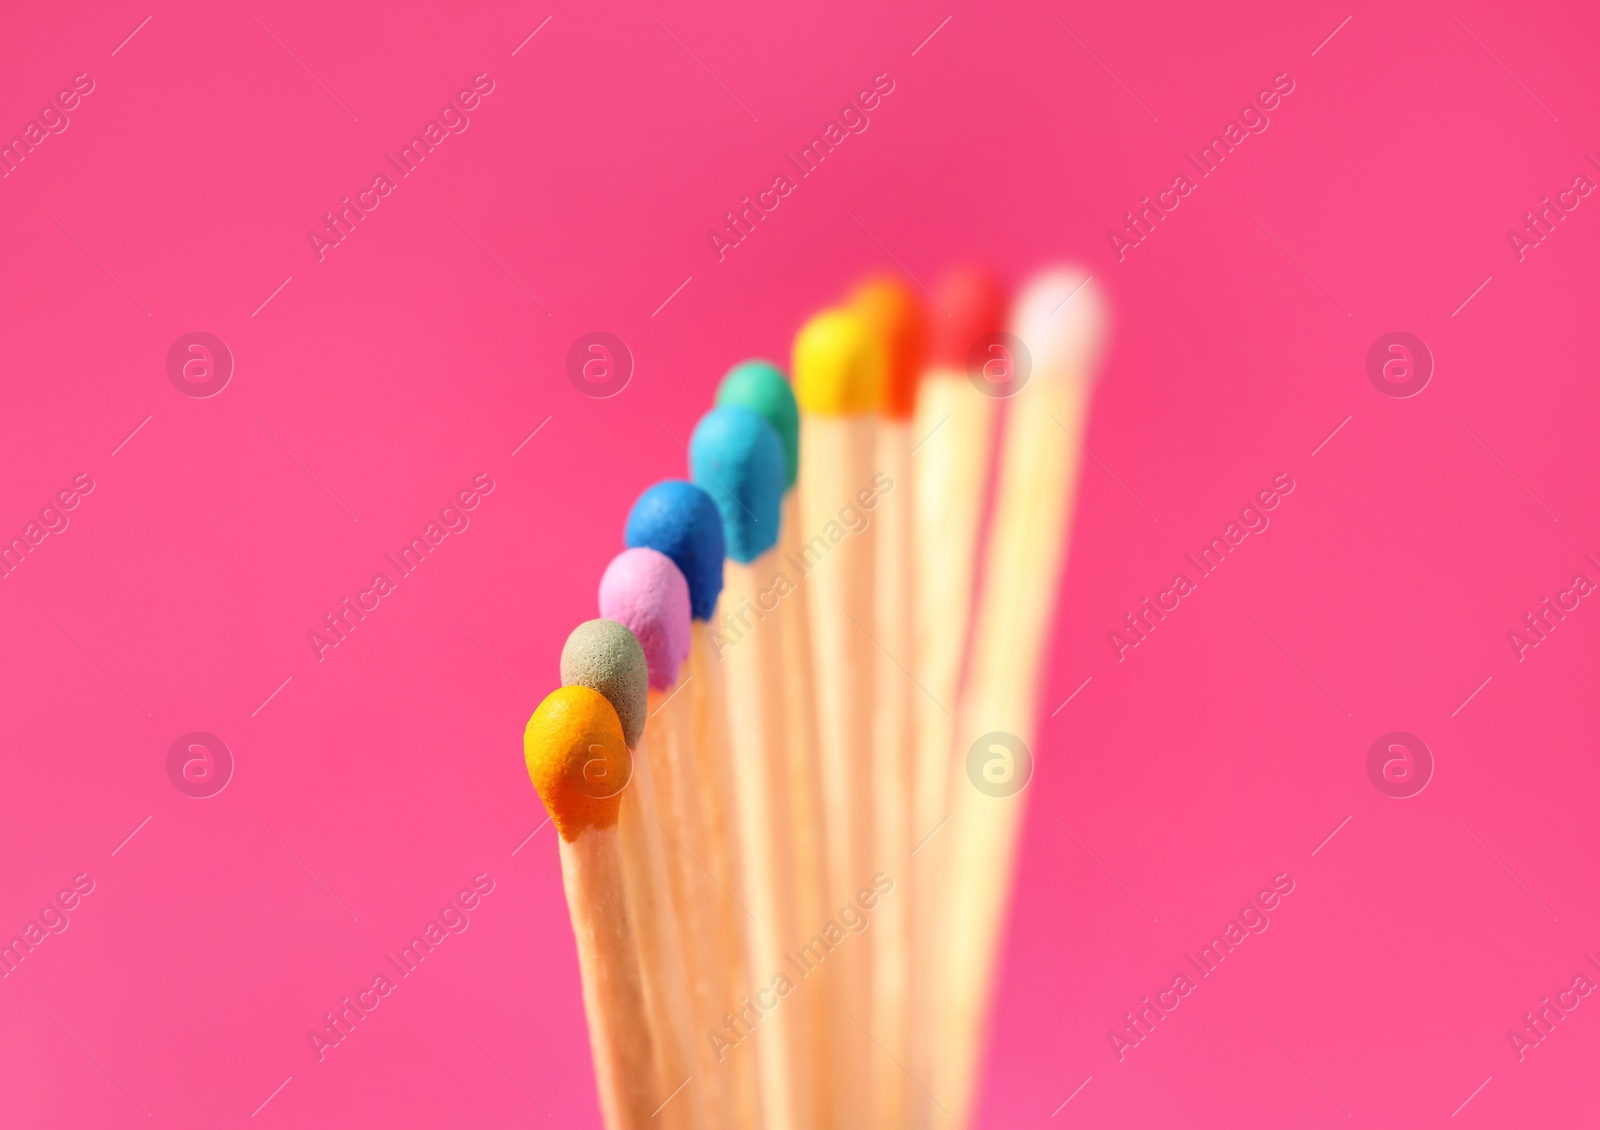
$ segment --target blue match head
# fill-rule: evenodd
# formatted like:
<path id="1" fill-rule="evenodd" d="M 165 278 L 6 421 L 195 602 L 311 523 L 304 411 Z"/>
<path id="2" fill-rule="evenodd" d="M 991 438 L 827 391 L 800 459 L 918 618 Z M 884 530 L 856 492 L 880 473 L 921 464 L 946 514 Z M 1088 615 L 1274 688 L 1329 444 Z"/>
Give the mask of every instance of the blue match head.
<path id="1" fill-rule="evenodd" d="M 728 555 L 740 563 L 750 563 L 777 543 L 783 495 L 786 487 L 786 459 L 782 441 L 770 424 L 755 410 L 737 405 L 724 405 L 705 414 L 696 427 L 690 442 L 690 469 L 695 482 L 711 496 L 721 513 Z"/>
<path id="2" fill-rule="evenodd" d="M 682 480 L 664 480 L 645 490 L 636 501 L 626 522 L 625 543 L 630 548 L 646 547 L 658 551 L 673 561 L 688 583 L 693 618 L 706 621 L 712 616 L 723 585 L 723 561 L 725 554 L 725 539 L 721 513 L 710 495 L 695 484 Z"/>

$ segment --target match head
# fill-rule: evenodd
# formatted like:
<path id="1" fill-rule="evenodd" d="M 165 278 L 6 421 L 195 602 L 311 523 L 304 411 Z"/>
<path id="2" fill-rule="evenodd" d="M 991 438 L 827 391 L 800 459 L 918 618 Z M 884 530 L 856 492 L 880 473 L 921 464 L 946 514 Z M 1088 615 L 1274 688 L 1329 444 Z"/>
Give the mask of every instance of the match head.
<path id="1" fill-rule="evenodd" d="M 887 393 L 887 363 L 881 344 L 867 319 L 854 309 L 838 308 L 817 314 L 801 328 L 795 339 L 791 372 L 799 408 L 808 413 L 831 416 L 849 416 L 875 413 L 883 409 Z"/>
<path id="2" fill-rule="evenodd" d="M 1106 334 L 1106 312 L 1103 297 L 1084 269 L 1065 266 L 1047 269 L 1034 277 L 1020 293 L 1013 313 L 1012 332 L 1020 338 L 1031 354 L 1033 378 L 1038 379 L 1093 381 Z"/>
<path id="3" fill-rule="evenodd" d="M 857 288 L 851 300 L 851 307 L 863 316 L 879 337 L 886 357 L 886 396 L 884 410 L 888 416 L 905 419 L 914 413 L 917 387 L 926 357 L 927 331 L 919 301 L 905 284 L 891 277 L 878 277 L 867 281 Z"/>
<path id="4" fill-rule="evenodd" d="M 779 534 L 782 498 L 785 488 L 785 453 L 777 432 L 756 411 L 737 405 L 727 405 L 708 411 L 696 427 L 690 442 L 691 468 L 695 481 L 714 499 L 722 517 L 729 556 L 741 563 L 750 563 L 775 545 Z"/>
<path id="5" fill-rule="evenodd" d="M 643 650 L 648 669 L 650 688 L 669 691 L 676 683 L 679 665 L 687 658 L 690 648 L 691 607 L 688 585 L 680 570 L 665 554 L 644 547 L 624 550 L 607 566 L 599 585 L 599 611 L 604 618 L 618 622 L 634 634 Z"/>
<path id="6" fill-rule="evenodd" d="M 664 554 L 677 566 L 688 584 L 693 619 L 707 620 L 713 615 L 723 584 L 723 563 L 726 547 L 721 513 L 709 493 L 689 481 L 666 479 L 643 492 L 633 506 L 625 527 L 625 544 L 631 548 L 646 547 Z"/>
<path id="7" fill-rule="evenodd" d="M 586 828 L 604 828 L 616 825 L 622 793 L 631 775 L 631 760 L 616 710 L 604 695 L 586 686 L 565 686 L 549 694 L 536 709 L 525 727 L 524 747 L 528 773 L 562 839 L 571 843 Z"/>
<path id="8" fill-rule="evenodd" d="M 793 487 L 797 479 L 799 456 L 799 410 L 791 383 L 774 364 L 762 360 L 749 360 L 741 363 L 730 370 L 719 387 L 716 397 L 716 405 L 740 405 L 759 413 L 777 433 L 783 445 L 786 463 L 786 487 Z"/>
<path id="9" fill-rule="evenodd" d="M 614 620 L 601 618 L 581 623 L 569 636 L 561 654 L 560 669 L 563 686 L 587 686 L 603 695 L 613 706 L 620 721 L 623 738 L 628 749 L 636 748 L 642 735 L 647 715 L 648 673 L 646 657 L 640 642 L 628 628 Z"/>
<path id="10" fill-rule="evenodd" d="M 1006 288 L 994 274 L 978 266 L 962 266 L 949 271 L 935 288 L 934 294 L 939 304 L 950 312 L 948 318 L 937 312 L 931 316 L 931 363 L 941 369 L 965 371 L 972 348 L 981 338 L 1006 330 Z"/>

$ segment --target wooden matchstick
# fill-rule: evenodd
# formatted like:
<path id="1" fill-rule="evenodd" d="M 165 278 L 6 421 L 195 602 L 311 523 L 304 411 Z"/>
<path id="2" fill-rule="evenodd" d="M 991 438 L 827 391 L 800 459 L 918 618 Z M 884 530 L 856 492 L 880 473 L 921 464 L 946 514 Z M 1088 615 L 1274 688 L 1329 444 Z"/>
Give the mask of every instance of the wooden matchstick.
<path id="1" fill-rule="evenodd" d="M 797 483 L 799 460 L 799 411 L 790 382 L 774 363 L 754 359 L 732 367 L 718 388 L 717 404 L 739 404 L 759 413 L 781 438 L 786 462 L 786 484 L 777 549 L 779 570 L 791 587 L 783 587 L 775 614 L 781 632 L 789 807 L 795 865 L 795 889 L 798 920 L 806 929 L 816 930 L 832 916 L 825 895 L 828 885 L 823 839 L 821 774 L 819 761 L 808 600 Z M 823 1126 L 832 1109 L 828 1087 L 828 1025 L 833 1014 L 824 977 L 805 985 L 801 1005 L 810 1015 L 813 1110 Z"/>
<path id="2" fill-rule="evenodd" d="M 888 477 L 870 516 L 877 526 L 874 603 L 877 662 L 872 792 L 874 801 L 874 865 L 900 877 L 900 895 L 882 902 L 873 915 L 871 988 L 873 994 L 867 1027 L 875 1044 L 871 1082 L 873 1126 L 898 1127 L 905 1124 L 910 1089 L 905 1067 L 911 1060 L 909 953 L 914 889 L 909 877 L 913 789 L 914 697 L 921 697 L 913 681 L 913 597 L 922 563 L 913 555 L 912 423 L 927 337 L 917 299 L 903 283 L 887 277 L 868 281 L 856 290 L 851 303 L 878 336 L 886 359 L 886 396 L 876 447 L 876 467 Z"/>
<path id="3" fill-rule="evenodd" d="M 979 369 L 1009 360 L 1002 354 L 991 354 L 986 345 L 1005 327 L 1005 292 L 990 274 L 974 268 L 960 268 L 946 275 L 934 290 L 941 310 L 930 315 L 930 361 L 919 388 L 913 432 L 914 549 L 917 567 L 914 577 L 915 674 L 922 691 L 914 700 L 916 742 L 911 874 L 913 920 L 910 971 L 912 986 L 912 1052 L 909 1072 L 923 1084 L 910 1092 L 911 1126 L 924 1130 L 936 1125 L 938 1016 L 936 975 L 941 923 L 940 908 L 948 889 L 951 811 L 948 800 L 955 755 L 954 738 L 960 676 L 967 648 L 981 527 L 998 400 L 968 375 L 969 356 L 977 345 Z"/>
<path id="4" fill-rule="evenodd" d="M 725 1037 L 719 1040 L 733 987 L 727 971 L 739 967 L 735 932 L 717 927 L 733 908 L 702 860 L 709 858 L 709 830 L 703 807 L 693 737 L 692 700 L 678 674 L 690 652 L 691 608 L 688 583 L 670 557 L 645 547 L 623 550 L 607 567 L 599 588 L 600 614 L 627 626 L 641 642 L 648 665 L 650 688 L 644 741 L 655 782 L 657 814 L 668 844 L 664 847 L 669 883 L 685 963 L 693 1022 L 692 1042 L 698 1065 L 695 1081 L 705 1096 L 708 1125 L 716 1130 L 735 1130 L 757 1124 L 759 1112 L 752 1051 L 727 1049 Z"/>
<path id="5" fill-rule="evenodd" d="M 720 986 L 712 989 L 722 1002 L 717 1018 L 719 1067 L 732 1074 L 733 1102 L 742 1126 L 759 1126 L 761 1096 L 754 1063 L 754 1049 L 741 1044 L 728 1052 L 721 1043 L 730 1038 L 726 1019 L 751 982 L 745 936 L 749 913 L 738 897 L 743 885 L 743 869 L 738 847 L 723 665 L 717 659 L 707 622 L 715 613 L 724 582 L 725 541 L 720 510 L 706 492 L 687 480 L 665 480 L 643 491 L 626 520 L 625 539 L 630 547 L 656 549 L 676 564 L 688 584 L 692 617 L 689 656 L 675 696 L 666 701 L 687 752 L 679 771 L 687 804 L 690 790 L 698 802 L 704 837 L 692 855 L 718 894 L 706 918 L 688 926 L 716 939 L 713 944 L 723 956 Z M 709 1047 L 713 1042 L 708 1033 L 700 1033 Z"/>
<path id="6" fill-rule="evenodd" d="M 876 700 L 877 649 L 873 642 L 876 532 L 861 501 L 877 488 L 876 448 L 877 418 L 885 399 L 886 372 L 882 349 L 867 323 L 857 312 L 838 308 L 816 315 L 801 329 L 794 342 L 792 378 L 802 417 L 799 492 L 802 528 L 812 535 L 800 551 L 808 562 L 819 749 L 823 784 L 823 822 L 829 883 L 828 906 L 840 906 L 873 876 L 873 713 Z M 872 1005 L 870 948 L 846 948 L 830 959 L 828 973 L 832 1010 L 827 1038 L 831 1052 L 828 1083 L 836 1127 L 856 1126 L 871 1118 L 869 1038 L 863 1025 Z"/>
<path id="7" fill-rule="evenodd" d="M 524 734 L 527 770 L 558 832 L 564 886 L 577 947 L 592 1054 L 603 1117 L 609 1130 L 647 1130 L 661 1095 L 653 1035 L 645 1022 L 646 1008 L 636 936 L 625 891 L 622 845 L 616 826 L 622 799 L 616 781 L 627 781 L 629 758 L 618 713 L 605 696 L 588 687 L 570 686 L 550 693 L 533 713 Z"/>
<path id="8" fill-rule="evenodd" d="M 984 579 L 975 625 L 970 678 L 958 715 L 958 757 L 966 761 L 959 742 L 995 732 L 1009 733 L 1031 748 L 1035 736 L 1038 689 L 1074 507 L 1082 433 L 1104 333 L 1105 314 L 1099 293 L 1083 271 L 1063 267 L 1042 273 L 1020 294 L 1012 327 L 1032 355 L 1032 377 L 1010 401 Z M 965 1127 L 971 1117 L 978 1056 L 992 987 L 996 948 L 1013 878 L 1016 837 L 1028 792 L 997 795 L 958 778 L 954 804 L 951 895 L 943 923 L 948 941 L 941 963 L 943 1053 L 939 1081 L 942 1104 L 952 1113 L 954 1127 Z"/>
<path id="9" fill-rule="evenodd" d="M 757 1006 L 744 1014 L 760 1062 L 764 1120 L 769 1130 L 810 1127 L 813 1123 L 811 1045 L 807 1010 L 784 1002 L 798 987 L 783 958 L 798 936 L 796 873 L 788 796 L 782 623 L 767 614 L 778 567 L 775 553 L 785 481 L 785 458 L 781 438 L 757 412 L 734 404 L 712 409 L 697 425 L 689 446 L 694 480 L 713 497 L 722 515 L 727 554 L 717 657 L 726 676 L 728 718 L 740 846 L 744 867 L 744 901 L 751 915 L 748 948 L 752 981 L 739 1003 L 747 998 Z"/>
<path id="10" fill-rule="evenodd" d="M 602 693 L 616 708 L 631 757 L 631 778 L 624 783 L 617 825 L 622 851 L 625 887 L 638 948 L 648 1022 L 654 1034 L 658 1078 L 662 1088 L 652 1117 L 667 1130 L 703 1130 L 706 1119 L 703 1087 L 692 1086 L 696 1070 L 686 969 L 668 875 L 650 758 L 642 743 L 648 707 L 647 659 L 641 645 L 630 629 L 615 620 L 600 618 L 582 623 L 570 634 L 560 659 L 563 685 L 583 685 Z"/>

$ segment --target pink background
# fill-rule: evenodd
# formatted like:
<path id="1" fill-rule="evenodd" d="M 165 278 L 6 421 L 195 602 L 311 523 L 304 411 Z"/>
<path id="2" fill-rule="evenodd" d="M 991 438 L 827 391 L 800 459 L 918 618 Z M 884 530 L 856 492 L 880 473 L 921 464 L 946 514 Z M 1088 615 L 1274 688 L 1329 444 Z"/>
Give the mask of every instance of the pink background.
<path id="1" fill-rule="evenodd" d="M 1186 5 L 750 6 L 293 5 L 108 5 L 0 16 L 0 137 L 19 130 L 71 76 L 88 71 L 95 91 L 0 187 L 6 410 L 0 414 L 0 531 L 9 539 L 81 471 L 98 486 L 0 587 L 5 778 L 0 794 L 0 935 L 15 933 L 78 872 L 95 890 L 0 987 L 0 1122 L 30 1126 L 598 1125 L 572 946 L 550 830 L 512 854 L 544 817 L 522 768 L 519 735 L 572 624 L 593 614 L 595 586 L 637 490 L 684 467 L 684 442 L 725 366 L 748 355 L 784 355 L 796 324 L 866 270 L 903 268 L 928 284 L 954 256 L 984 253 L 1013 278 L 1061 256 L 1085 262 L 1112 301 L 1116 328 L 1095 410 L 1047 692 L 1043 727 L 981 1106 L 982 1125 L 1570 1125 L 1593 1109 L 1600 998 L 1582 1006 L 1519 1063 L 1505 1032 L 1600 953 L 1593 741 L 1600 609 L 1592 596 L 1520 663 L 1505 634 L 1600 552 L 1593 458 L 1596 197 L 1519 263 L 1504 234 L 1600 148 L 1594 14 L 1582 5 L 1252 5 L 1207 15 Z M 1270 524 L 1120 663 L 1105 634 L 1281 471 L 1298 483 Z M 1278 73 L 1297 82 L 1264 135 L 1253 137 L 1121 263 L 1106 233 Z M 897 83 L 870 122 L 721 263 L 705 234 L 878 73 Z M 1119 1063 L 1107 1033 L 1278 872 L 1297 882 L 1271 922 Z M 455 936 L 320 1063 L 305 1034 L 478 873 L 496 886 Z M 305 235 L 478 73 L 497 85 L 441 149 L 320 263 Z M 427 563 L 320 663 L 306 636 L 481 471 L 498 485 Z M 638 364 L 622 396 L 591 400 L 565 377 L 567 347 L 593 329 L 621 335 Z M 1426 791 L 1395 801 L 1366 778 L 1367 746 L 1391 729 L 1417 733 L 1438 761 Z M 1421 396 L 1393 400 L 1367 380 L 1367 347 L 1393 329 L 1425 339 L 1437 370 Z M 197 801 L 167 779 L 167 747 L 193 729 L 220 735 L 238 762 L 225 791 Z M 226 341 L 237 370 L 220 396 L 182 396 L 164 368 L 173 340 L 200 329 Z"/>

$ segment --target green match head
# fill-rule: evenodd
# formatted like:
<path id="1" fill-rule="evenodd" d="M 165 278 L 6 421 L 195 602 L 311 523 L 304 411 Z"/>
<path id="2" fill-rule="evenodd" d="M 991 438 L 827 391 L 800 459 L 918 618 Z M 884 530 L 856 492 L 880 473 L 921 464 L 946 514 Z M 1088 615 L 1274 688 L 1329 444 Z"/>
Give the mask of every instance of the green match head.
<path id="1" fill-rule="evenodd" d="M 795 397 L 789 381 L 773 363 L 762 360 L 749 360 L 733 367 L 723 379 L 716 396 L 716 406 L 735 405 L 751 409 L 764 418 L 778 435 L 785 450 L 786 489 L 794 486 L 798 474 L 799 413 Z"/>

